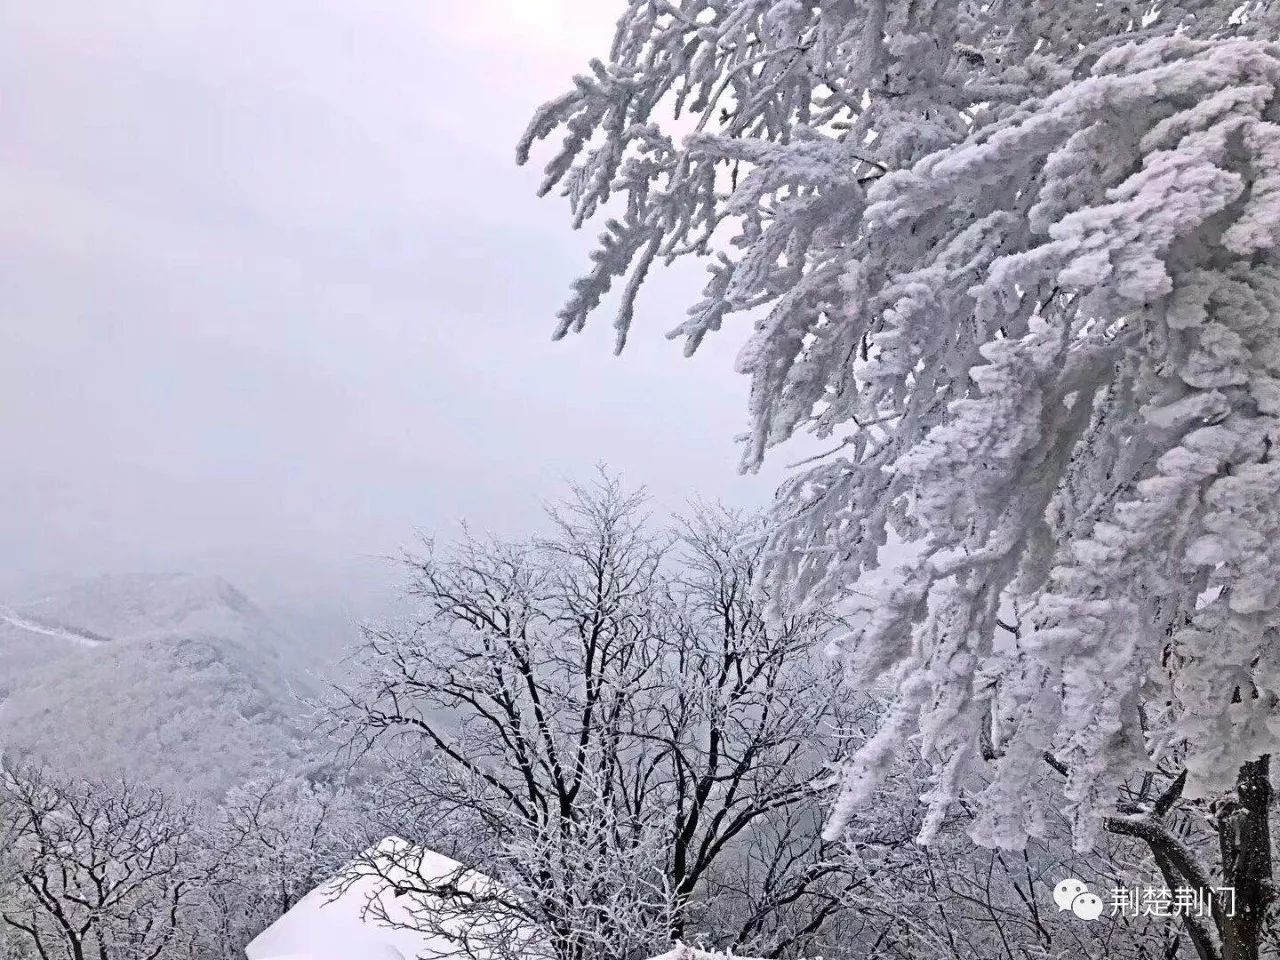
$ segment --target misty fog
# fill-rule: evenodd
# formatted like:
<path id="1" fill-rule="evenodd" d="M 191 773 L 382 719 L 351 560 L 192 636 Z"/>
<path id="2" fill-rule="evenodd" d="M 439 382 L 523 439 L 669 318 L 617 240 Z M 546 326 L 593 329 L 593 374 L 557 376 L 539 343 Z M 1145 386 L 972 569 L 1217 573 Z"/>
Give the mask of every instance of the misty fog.
<path id="1" fill-rule="evenodd" d="M 765 502 L 778 476 L 739 477 L 733 436 L 742 430 L 746 380 L 733 374 L 734 331 L 688 361 L 664 338 L 702 282 L 697 269 L 662 277 L 642 299 L 640 321 L 651 332 L 614 360 L 607 322 L 557 345 L 549 340 L 555 313 L 584 264 L 595 231 L 565 232 L 563 204 L 535 198 L 540 171 L 514 168 L 513 146 L 530 114 L 607 42 L 615 10 L 594 0 L 558 0 L 534 14 L 496 0 L 351 4 L 126 2 L 106 6 L 82 0 L 0 7 L 0 162 L 5 215 L 0 220 L 0 446 L 0 599 L 22 598 L 52 582 L 109 572 L 197 572 L 223 575 L 259 601 L 323 627 L 371 609 L 397 578 L 379 559 L 423 532 L 449 534 L 460 519 L 508 533 L 526 529 L 564 478 L 583 477 L 602 461 L 671 506 L 693 493 L 747 505 Z"/>

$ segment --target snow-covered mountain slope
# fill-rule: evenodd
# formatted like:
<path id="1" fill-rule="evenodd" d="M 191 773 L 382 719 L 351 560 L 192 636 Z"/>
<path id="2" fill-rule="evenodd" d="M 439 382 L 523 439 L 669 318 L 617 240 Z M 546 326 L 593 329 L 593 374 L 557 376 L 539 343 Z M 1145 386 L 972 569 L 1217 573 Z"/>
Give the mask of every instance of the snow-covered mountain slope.
<path id="1" fill-rule="evenodd" d="M 312 680 L 289 665 L 297 660 L 294 644 L 240 592 L 219 578 L 169 575 L 99 578 L 30 602 L 0 605 L 0 743 L 17 750 L 33 752 L 66 769 L 92 775 L 126 774 L 174 789 L 214 796 L 251 777 L 276 771 L 295 772 L 317 755 L 307 710 L 300 700 L 314 692 Z"/>

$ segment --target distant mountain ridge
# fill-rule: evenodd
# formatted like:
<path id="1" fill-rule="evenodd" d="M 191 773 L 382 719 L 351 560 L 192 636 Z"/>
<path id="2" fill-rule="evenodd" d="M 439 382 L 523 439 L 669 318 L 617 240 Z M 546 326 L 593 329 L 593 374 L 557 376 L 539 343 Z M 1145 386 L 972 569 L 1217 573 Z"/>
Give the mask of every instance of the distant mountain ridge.
<path id="1" fill-rule="evenodd" d="M 79 581 L 49 595 L 8 606 L 11 613 L 36 622 L 82 632 L 92 623 L 103 639 L 129 640 L 160 632 L 225 628 L 239 618 L 274 631 L 266 615 L 236 588 L 221 577 L 174 573 L 107 575 Z"/>
<path id="2" fill-rule="evenodd" d="M 0 744 L 13 751 L 34 754 L 64 768 L 91 776 L 122 774 L 184 792 L 215 797 L 238 783 L 263 775 L 299 772 L 320 756 L 304 700 L 317 692 L 318 684 L 298 667 L 297 645 L 239 590 L 221 578 L 174 574 L 99 577 L 28 601 L 0 605 Z"/>

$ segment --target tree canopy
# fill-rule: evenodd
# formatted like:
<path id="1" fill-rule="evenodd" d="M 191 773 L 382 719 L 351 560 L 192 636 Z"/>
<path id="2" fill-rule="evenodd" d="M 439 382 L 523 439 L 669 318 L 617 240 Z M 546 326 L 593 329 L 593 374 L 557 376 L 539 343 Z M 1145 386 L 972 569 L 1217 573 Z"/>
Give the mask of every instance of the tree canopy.
<path id="1" fill-rule="evenodd" d="M 873 576 L 892 539 L 912 542 L 881 604 L 838 643 L 855 677 L 893 685 L 898 696 L 880 729 L 848 766 L 832 832 L 870 795 L 902 743 L 915 738 L 933 770 L 926 842 L 962 789 L 978 791 L 977 840 L 1016 848 L 1044 830 L 1046 755 L 1061 772 L 1080 845 L 1090 845 L 1122 782 L 1139 769 L 1184 768 L 1190 796 L 1231 788 L 1242 765 L 1273 750 L 1277 725 L 1280 471 L 1271 451 L 1280 430 L 1280 261 L 1280 47 L 1274 43 L 1280 12 L 1263 0 L 908 2 L 904 0 L 630 0 L 608 56 L 537 113 L 518 150 L 523 163 L 535 142 L 561 134 L 541 188 L 568 196 L 575 225 L 610 214 L 590 271 L 574 287 L 556 332 L 578 331 L 619 280 L 618 349 L 626 343 L 638 292 L 655 262 L 709 257 L 705 292 L 674 331 L 690 352 L 735 313 L 755 324 L 737 365 L 752 381 L 745 468 L 757 468 L 768 449 L 806 430 L 834 445 L 783 487 L 765 559 L 777 595 L 828 605 Z"/>

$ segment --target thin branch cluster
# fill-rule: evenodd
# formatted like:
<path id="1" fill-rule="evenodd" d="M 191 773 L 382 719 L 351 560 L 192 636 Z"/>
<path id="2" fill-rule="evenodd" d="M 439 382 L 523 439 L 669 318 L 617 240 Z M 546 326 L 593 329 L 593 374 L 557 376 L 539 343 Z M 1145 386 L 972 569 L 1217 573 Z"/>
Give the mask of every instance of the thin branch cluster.
<path id="1" fill-rule="evenodd" d="M 550 513 L 551 535 L 515 543 L 467 537 L 453 548 L 413 560 L 413 592 L 424 605 L 421 620 L 368 631 L 357 682 L 347 688 L 341 717 L 359 745 L 376 746 L 396 773 L 382 808 L 403 811 L 403 830 L 497 880 L 480 894 L 430 876 L 419 878 L 424 919 L 455 930 L 468 917 L 485 930 L 490 952 L 498 918 L 511 918 L 511 956 L 527 955 L 523 929 L 545 930 L 548 950 L 560 958 L 638 958 L 655 945 L 704 931 L 729 948 L 792 951 L 820 940 L 846 908 L 854 874 L 835 846 L 820 839 L 830 760 L 842 728 L 834 674 L 814 652 L 832 621 L 817 614 L 784 618 L 766 627 L 753 586 L 759 551 L 739 549 L 752 522 L 712 507 L 696 512 L 669 535 L 648 526 L 640 499 L 607 478 L 575 491 Z M 392 871 L 413 874 L 412 863 L 395 863 Z"/>

